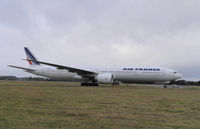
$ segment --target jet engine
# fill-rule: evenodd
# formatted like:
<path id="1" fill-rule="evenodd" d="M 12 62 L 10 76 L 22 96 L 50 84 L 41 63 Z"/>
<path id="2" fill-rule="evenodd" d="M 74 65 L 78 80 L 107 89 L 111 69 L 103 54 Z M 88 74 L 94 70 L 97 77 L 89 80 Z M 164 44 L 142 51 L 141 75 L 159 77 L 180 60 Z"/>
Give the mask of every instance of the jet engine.
<path id="1" fill-rule="evenodd" d="M 101 73 L 97 75 L 96 79 L 98 83 L 108 84 L 112 84 L 113 82 L 113 75 L 110 73 Z"/>

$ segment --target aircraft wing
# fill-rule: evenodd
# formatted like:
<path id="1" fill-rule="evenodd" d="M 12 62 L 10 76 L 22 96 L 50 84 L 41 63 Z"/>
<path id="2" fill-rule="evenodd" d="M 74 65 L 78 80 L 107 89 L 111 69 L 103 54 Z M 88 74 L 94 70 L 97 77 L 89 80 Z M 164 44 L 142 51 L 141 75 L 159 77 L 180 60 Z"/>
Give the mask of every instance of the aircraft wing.
<path id="1" fill-rule="evenodd" d="M 11 67 L 16 68 L 24 70 L 28 72 L 32 72 L 35 71 L 35 70 L 27 68 L 17 66 L 9 65 L 7 66 Z"/>
<path id="2" fill-rule="evenodd" d="M 57 67 L 57 69 L 64 69 L 69 71 L 70 72 L 76 73 L 81 76 L 84 77 L 95 77 L 93 76 L 97 74 L 98 73 L 91 71 L 86 70 L 70 67 L 61 65 L 49 63 L 46 62 L 36 61 L 31 60 L 31 61 L 46 65 L 50 66 Z"/>

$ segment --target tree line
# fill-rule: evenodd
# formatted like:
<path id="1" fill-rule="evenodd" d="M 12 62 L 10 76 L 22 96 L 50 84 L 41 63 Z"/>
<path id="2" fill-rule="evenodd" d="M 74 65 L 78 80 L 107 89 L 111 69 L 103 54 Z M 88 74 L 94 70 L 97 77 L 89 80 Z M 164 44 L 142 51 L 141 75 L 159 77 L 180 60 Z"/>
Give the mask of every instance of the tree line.
<path id="1" fill-rule="evenodd" d="M 20 78 L 13 76 L 0 76 L 0 80 L 12 80 L 27 81 L 57 81 L 57 80 L 45 78 L 43 77 L 24 77 Z M 178 80 L 176 81 L 171 81 L 170 84 L 175 85 L 191 85 L 200 86 L 200 81 L 196 81 L 184 80 Z M 121 83 L 132 83 L 147 84 L 155 84 L 152 82 L 128 82 L 124 81 Z M 75 81 L 73 80 L 67 80 L 70 81 Z"/>

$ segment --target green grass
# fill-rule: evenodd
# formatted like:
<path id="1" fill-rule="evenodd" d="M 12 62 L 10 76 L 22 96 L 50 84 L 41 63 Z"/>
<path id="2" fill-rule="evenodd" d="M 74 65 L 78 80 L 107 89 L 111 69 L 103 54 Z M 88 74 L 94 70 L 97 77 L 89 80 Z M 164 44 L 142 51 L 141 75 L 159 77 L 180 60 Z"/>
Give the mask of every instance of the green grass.
<path id="1" fill-rule="evenodd" d="M 200 88 L 166 89 L 132 85 L 112 86 L 107 85 L 107 86 L 102 85 L 99 87 L 80 87 L 78 83 L 54 82 L 28 82 L 6 81 L 0 81 L 0 129 L 68 129 L 126 129 L 139 128 L 166 129 L 170 128 L 179 129 L 195 129 L 200 128 Z"/>

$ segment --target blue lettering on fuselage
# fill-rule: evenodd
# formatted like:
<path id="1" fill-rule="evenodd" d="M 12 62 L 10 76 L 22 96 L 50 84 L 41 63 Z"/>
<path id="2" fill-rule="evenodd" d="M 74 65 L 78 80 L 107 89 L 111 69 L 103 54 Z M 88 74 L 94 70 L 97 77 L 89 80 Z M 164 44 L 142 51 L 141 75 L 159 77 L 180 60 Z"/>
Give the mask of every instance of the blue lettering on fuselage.
<path id="1" fill-rule="evenodd" d="M 160 68 L 123 68 L 123 71 L 160 71 Z"/>

